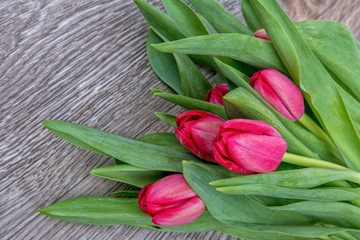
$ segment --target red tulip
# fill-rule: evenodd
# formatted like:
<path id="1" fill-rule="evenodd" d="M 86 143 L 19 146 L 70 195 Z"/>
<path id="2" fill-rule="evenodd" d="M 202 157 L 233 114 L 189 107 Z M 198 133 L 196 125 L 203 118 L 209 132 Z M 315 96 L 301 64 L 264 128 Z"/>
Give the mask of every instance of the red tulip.
<path id="1" fill-rule="evenodd" d="M 265 30 L 266 29 L 259 29 L 261 30 L 257 30 L 254 34 L 255 37 L 263 39 L 270 41 L 270 40 Z"/>
<path id="2" fill-rule="evenodd" d="M 203 213 L 205 209 L 205 205 L 203 202 L 190 187 L 182 174 L 173 174 L 175 175 L 170 175 L 159 180 L 142 188 L 138 196 L 138 202 L 140 207 L 143 212 L 150 215 L 153 223 L 162 226 L 169 226 L 185 224 L 193 221 Z"/>
<path id="3" fill-rule="evenodd" d="M 243 174 L 266 173 L 275 171 L 281 162 L 281 160 L 286 151 L 287 144 L 274 127 L 263 121 L 243 119 L 234 119 L 223 123 L 213 143 L 213 149 L 215 158 L 219 164 L 232 171 Z"/>
<path id="4" fill-rule="evenodd" d="M 183 146 L 190 151 L 195 155 L 200 158 L 208 161 L 216 163 L 212 150 L 212 143 L 222 123 L 226 121 L 214 114 L 202 111 L 197 110 L 193 110 L 184 113 L 177 116 L 177 122 L 176 120 L 177 127 L 175 130 L 175 134 L 178 139 Z"/>
<path id="5" fill-rule="evenodd" d="M 221 105 L 223 106 L 223 96 L 226 95 L 229 91 L 228 85 L 224 83 L 223 83 L 211 89 L 207 92 L 206 101 L 211 103 Z"/>
<path id="6" fill-rule="evenodd" d="M 260 70 L 252 76 L 250 80 L 250 84 L 263 98 L 269 104 L 282 115 L 288 119 L 292 121 L 297 120 L 301 118 L 304 112 L 304 101 L 302 93 L 300 89 L 287 77 L 281 73 L 273 69 L 268 69 L 264 70 Z"/>

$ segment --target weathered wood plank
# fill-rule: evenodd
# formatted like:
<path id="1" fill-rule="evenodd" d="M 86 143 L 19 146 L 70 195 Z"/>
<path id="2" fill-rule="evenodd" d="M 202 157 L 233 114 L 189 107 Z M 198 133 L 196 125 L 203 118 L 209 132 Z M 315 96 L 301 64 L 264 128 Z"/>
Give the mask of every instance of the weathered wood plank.
<path id="1" fill-rule="evenodd" d="M 0 107 L 1 111 L 0 120 L 0 177 L 2 185 L 0 191 L 1 239 L 215 239 L 236 239 L 216 232 L 187 234 L 181 233 L 161 233 L 125 226 L 108 227 L 92 226 L 69 223 L 50 218 L 38 213 L 37 209 L 59 201 L 79 196 L 92 195 L 109 196 L 112 191 L 129 188 L 128 186 L 88 175 L 91 169 L 112 164 L 113 160 L 72 146 L 53 135 L 40 124 L 43 119 L 61 119 L 86 125 L 132 138 L 153 132 L 164 131 L 172 131 L 172 128 L 161 122 L 153 114 L 154 110 L 179 114 L 182 109 L 155 97 L 147 90 L 151 87 L 167 90 L 166 86 L 160 83 L 152 71 L 146 58 L 145 45 L 146 34 L 148 26 L 132 1 L 23 1 L 19 2 L 1 1 L 0 6 Z M 353 29 L 359 37 L 360 32 L 358 15 L 360 7 L 358 0 L 338 1 L 334 0 L 310 1 L 283 1 L 296 20 L 309 18 L 340 20 Z M 240 5 L 238 1 L 224 1 L 223 2 L 236 16 L 240 17 Z M 152 1 L 155 5 L 160 6 L 159 1 Z"/>

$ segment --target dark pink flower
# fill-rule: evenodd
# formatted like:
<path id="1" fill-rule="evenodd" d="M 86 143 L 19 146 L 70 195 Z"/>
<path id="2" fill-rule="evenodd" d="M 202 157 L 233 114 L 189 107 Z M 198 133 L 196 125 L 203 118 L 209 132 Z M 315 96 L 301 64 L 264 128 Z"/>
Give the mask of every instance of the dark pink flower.
<path id="1" fill-rule="evenodd" d="M 226 121 L 214 114 L 202 111 L 197 110 L 193 110 L 184 113 L 177 116 L 177 122 L 176 120 L 177 127 L 175 130 L 175 134 L 181 144 L 195 155 L 200 158 L 208 161 L 216 163 L 213 155 L 212 148 L 212 143 L 222 123 Z"/>
<path id="2" fill-rule="evenodd" d="M 250 80 L 250 84 L 263 98 L 269 104 L 282 115 L 288 119 L 294 121 L 300 119 L 304 113 L 304 101 L 303 96 L 301 91 L 288 77 L 281 73 L 273 69 L 267 69 L 265 70 L 261 70 L 256 73 L 252 76 Z"/>
<path id="3" fill-rule="evenodd" d="M 275 171 L 281 162 L 281 160 L 286 151 L 287 144 L 274 127 L 263 121 L 244 119 L 234 119 L 223 123 L 213 143 L 213 150 L 216 161 L 231 171 L 243 174 L 266 173 Z"/>
<path id="4" fill-rule="evenodd" d="M 203 213 L 205 209 L 205 205 L 203 202 L 190 187 L 182 174 L 175 174 L 163 178 L 142 188 L 138 197 L 138 202 L 141 209 L 144 213 L 149 214 L 152 218 L 153 223 L 162 226 L 171 226 L 185 224 L 193 221 Z"/>
<path id="5" fill-rule="evenodd" d="M 211 103 L 220 105 L 224 106 L 222 97 L 227 94 L 229 91 L 228 85 L 225 83 L 223 83 L 211 89 L 207 92 L 206 101 Z"/>
<path id="6" fill-rule="evenodd" d="M 254 35 L 255 37 L 263 39 L 270 41 L 270 40 L 265 30 L 266 29 L 260 29 L 258 30 L 254 33 Z"/>

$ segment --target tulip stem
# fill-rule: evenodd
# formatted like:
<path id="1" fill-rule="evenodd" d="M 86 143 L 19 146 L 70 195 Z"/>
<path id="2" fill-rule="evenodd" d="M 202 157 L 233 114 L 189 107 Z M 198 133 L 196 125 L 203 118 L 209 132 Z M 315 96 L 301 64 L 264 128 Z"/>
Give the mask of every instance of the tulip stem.
<path id="1" fill-rule="evenodd" d="M 312 167 L 325 168 L 339 170 L 349 170 L 349 169 L 343 166 L 333 163 L 318 159 L 311 158 L 297 155 L 289 153 L 285 153 L 285 154 L 282 159 L 282 162 L 284 162 L 300 166 L 307 167 Z"/>
<path id="2" fill-rule="evenodd" d="M 302 117 L 298 120 L 307 130 L 311 132 L 316 136 L 326 142 L 334 148 L 337 149 L 333 142 L 330 138 L 320 126 L 316 123 L 305 113 L 304 113 Z"/>

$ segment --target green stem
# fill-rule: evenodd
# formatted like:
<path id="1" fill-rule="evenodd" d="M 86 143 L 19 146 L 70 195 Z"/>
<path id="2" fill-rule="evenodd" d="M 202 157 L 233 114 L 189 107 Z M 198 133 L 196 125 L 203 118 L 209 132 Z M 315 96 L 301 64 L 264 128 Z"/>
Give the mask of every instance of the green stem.
<path id="1" fill-rule="evenodd" d="M 282 159 L 282 162 L 290 163 L 296 165 L 306 167 L 312 167 L 325 168 L 339 170 L 349 170 L 349 169 L 343 166 L 333 163 L 322 160 L 306 157 L 293 154 L 289 153 L 285 153 L 285 154 Z"/>
<path id="2" fill-rule="evenodd" d="M 330 138 L 320 126 L 311 119 L 308 115 L 304 113 L 302 117 L 298 120 L 307 130 L 311 132 L 316 136 L 326 142 L 334 148 L 337 149 L 333 142 Z"/>

